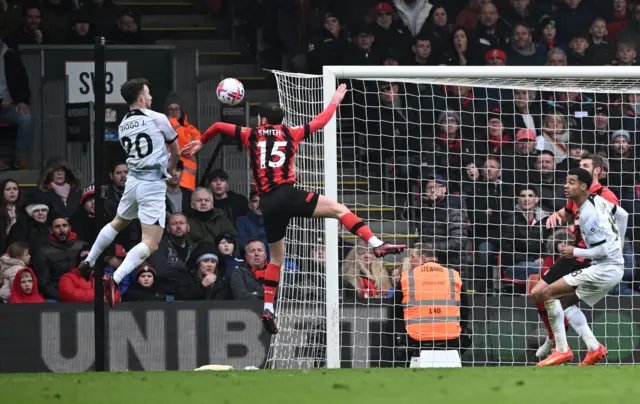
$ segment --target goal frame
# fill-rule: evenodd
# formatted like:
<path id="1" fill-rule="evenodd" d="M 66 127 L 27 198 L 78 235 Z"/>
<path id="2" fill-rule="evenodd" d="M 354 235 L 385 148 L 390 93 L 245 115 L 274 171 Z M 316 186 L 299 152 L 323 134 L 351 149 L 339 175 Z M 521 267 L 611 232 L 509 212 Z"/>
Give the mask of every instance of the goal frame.
<path id="1" fill-rule="evenodd" d="M 325 106 L 329 104 L 337 86 L 337 79 L 379 79 L 383 80 L 396 79 L 513 79 L 538 80 L 551 79 L 570 79 L 574 80 L 589 79 L 609 80 L 626 79 L 640 79 L 640 66 L 324 66 L 322 75 L 323 83 L 323 101 Z M 335 236 L 338 232 L 338 222 L 331 219 L 325 219 L 326 258 L 326 368 L 340 368 L 340 329 L 339 250 L 338 242 Z M 337 118 L 335 114 L 324 128 L 324 181 L 325 195 L 333 200 L 338 200 L 337 125 Z"/>

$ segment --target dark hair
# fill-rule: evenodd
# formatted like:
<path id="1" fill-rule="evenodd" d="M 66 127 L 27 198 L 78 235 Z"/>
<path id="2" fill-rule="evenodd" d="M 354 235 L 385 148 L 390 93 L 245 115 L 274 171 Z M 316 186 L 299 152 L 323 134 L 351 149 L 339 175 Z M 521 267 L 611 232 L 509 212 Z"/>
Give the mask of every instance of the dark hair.
<path id="1" fill-rule="evenodd" d="M 29 247 L 27 243 L 20 241 L 18 241 L 8 246 L 7 250 L 7 254 L 8 254 L 10 258 L 16 258 L 22 255 L 27 251 L 29 250 Z"/>
<path id="2" fill-rule="evenodd" d="M 112 164 L 110 173 L 114 173 L 117 167 L 121 165 L 124 165 L 128 167 L 127 163 L 125 161 L 119 160 Z"/>
<path id="3" fill-rule="evenodd" d="M 587 189 L 591 186 L 593 179 L 591 174 L 586 170 L 582 168 L 574 168 L 570 170 L 569 170 L 567 174 L 568 176 L 571 175 L 575 175 L 579 181 L 587 185 Z"/>
<path id="4" fill-rule="evenodd" d="M 425 33 L 421 33 L 418 33 L 414 39 L 413 45 L 415 45 L 420 41 L 430 41 L 431 43 L 433 42 L 431 36 Z"/>
<path id="5" fill-rule="evenodd" d="M 21 189 L 18 182 L 14 179 L 10 178 L 6 178 L 0 182 L 0 217 L 8 219 L 8 214 L 6 209 L 7 205 L 7 202 L 4 197 L 4 191 L 8 183 L 15 183 L 18 187 L 18 197 L 15 204 L 16 206 L 16 212 L 20 211 L 22 207 L 22 194 Z"/>
<path id="6" fill-rule="evenodd" d="M 594 168 L 598 168 L 602 169 L 604 165 L 604 162 L 601 156 L 594 154 L 589 154 L 591 153 L 582 155 L 580 160 L 592 160 L 592 164 Z"/>
<path id="7" fill-rule="evenodd" d="M 249 196 L 249 200 L 253 199 L 254 196 L 259 196 L 259 194 L 257 190 L 253 189 L 253 191 L 252 189 Z"/>
<path id="8" fill-rule="evenodd" d="M 149 86 L 149 82 L 143 78 L 136 78 L 128 81 L 123 84 L 120 89 L 121 95 L 127 104 L 130 105 L 136 103 L 139 96 L 142 92 L 144 90 L 144 86 Z"/>
<path id="9" fill-rule="evenodd" d="M 284 118 L 284 114 L 282 110 L 279 105 L 274 104 L 270 105 L 263 104 L 259 107 L 258 112 L 261 118 L 266 118 L 268 125 L 277 125 L 281 124 Z M 261 125 L 260 121 L 258 125 Z"/>
<path id="10" fill-rule="evenodd" d="M 535 195 L 536 197 L 539 196 L 539 192 L 537 187 L 535 185 L 531 184 L 526 184 L 517 188 L 517 192 L 516 196 L 518 196 L 519 197 L 521 192 L 524 191 L 528 190 L 532 191 Z"/>
<path id="11" fill-rule="evenodd" d="M 22 12 L 22 17 L 23 19 L 26 18 L 28 11 L 32 9 L 37 9 L 42 15 L 42 12 L 39 6 L 35 2 L 31 2 L 23 7 Z"/>
<path id="12" fill-rule="evenodd" d="M 553 153 L 553 151 L 545 149 L 546 150 L 541 150 L 539 156 L 546 155 L 547 155 L 551 156 L 555 158 L 555 153 Z"/>

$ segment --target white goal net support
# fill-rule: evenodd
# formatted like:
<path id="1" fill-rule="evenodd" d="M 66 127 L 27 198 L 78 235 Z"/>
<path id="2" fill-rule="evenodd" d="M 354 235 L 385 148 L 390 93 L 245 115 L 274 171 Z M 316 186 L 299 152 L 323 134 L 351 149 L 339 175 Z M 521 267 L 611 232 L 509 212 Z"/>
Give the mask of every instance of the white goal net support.
<path id="1" fill-rule="evenodd" d="M 580 165 L 581 155 L 590 154 L 603 163 L 599 181 L 610 188 L 630 215 L 624 251 L 626 272 L 622 283 L 592 309 L 581 304 L 596 337 L 609 348 L 608 364 L 636 363 L 639 359 L 640 325 L 637 314 L 638 289 L 634 279 L 636 254 L 639 250 L 640 188 L 635 138 L 640 135 L 640 67 L 443 67 L 350 67 L 325 67 L 323 76 L 275 72 L 286 124 L 294 126 L 310 122 L 329 102 L 339 83 L 346 83 L 350 89 L 337 114 L 324 129 L 302 143 L 295 159 L 299 186 L 346 204 L 381 240 L 413 246 L 417 241 L 433 246 L 440 264 L 458 270 L 462 279 L 462 336 L 444 347 L 460 350 L 463 366 L 532 365 L 538 361 L 534 353 L 548 335 L 527 292 L 542 270 L 556 260 L 558 243 L 573 241 L 571 224 L 547 231 L 544 220 L 567 203 L 563 189 L 567 170 Z M 318 367 L 404 367 L 416 352 L 416 341 L 405 333 L 401 304 L 393 296 L 405 254 L 377 259 L 335 220 L 295 220 L 287 234 L 287 258 L 276 308 L 280 332 L 272 340 L 267 367 L 277 369 L 302 369 Z M 569 342 L 579 362 L 584 356 L 586 347 L 573 330 L 568 330 Z"/>

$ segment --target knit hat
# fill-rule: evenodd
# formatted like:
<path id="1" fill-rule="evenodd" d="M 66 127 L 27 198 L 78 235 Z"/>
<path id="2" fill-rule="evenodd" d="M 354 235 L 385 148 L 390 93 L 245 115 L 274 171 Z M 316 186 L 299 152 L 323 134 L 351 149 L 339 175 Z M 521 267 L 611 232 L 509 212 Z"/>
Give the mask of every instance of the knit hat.
<path id="1" fill-rule="evenodd" d="M 499 49 L 493 49 L 488 51 L 485 55 L 485 62 L 487 62 L 491 59 L 493 58 L 497 58 L 501 60 L 506 63 L 506 53 L 503 51 Z"/>
<path id="2" fill-rule="evenodd" d="M 547 15 L 543 15 L 539 21 L 538 24 L 538 28 L 539 32 L 542 32 L 547 25 L 551 25 L 556 26 L 556 21 L 551 16 Z"/>
<path id="3" fill-rule="evenodd" d="M 371 11 L 371 15 L 376 15 L 382 13 L 392 13 L 393 11 L 393 7 L 388 3 L 380 1 L 374 7 Z"/>
<path id="4" fill-rule="evenodd" d="M 213 259 L 219 262 L 219 258 L 217 245 L 213 242 L 209 241 L 200 241 L 194 249 L 191 255 L 189 260 L 188 267 L 192 268 L 197 266 L 197 264 L 206 259 Z"/>
<path id="5" fill-rule="evenodd" d="M 611 138 L 611 142 L 615 142 L 617 138 L 621 137 L 625 139 L 628 143 L 631 143 L 631 138 L 630 134 L 627 130 L 621 129 L 613 132 Z"/>
<path id="6" fill-rule="evenodd" d="M 139 266 L 136 270 L 136 279 L 138 279 L 142 274 L 147 273 L 151 273 L 154 277 L 155 279 L 156 273 L 155 269 L 147 262 L 145 262 Z"/>
<path id="7" fill-rule="evenodd" d="M 34 204 L 30 204 L 25 207 L 25 210 L 27 214 L 31 217 L 33 216 L 34 211 L 39 210 L 45 210 L 49 211 L 49 207 L 45 204 L 35 203 Z"/>
<path id="8" fill-rule="evenodd" d="M 95 188 L 94 184 L 91 184 L 84 188 L 83 193 L 80 199 L 80 204 L 83 204 L 87 198 L 91 197 L 95 197 Z"/>
<path id="9" fill-rule="evenodd" d="M 460 121 L 460 116 L 457 112 L 449 111 L 442 111 L 439 115 L 437 121 L 440 124 L 445 121 L 447 117 L 453 117 L 457 122 L 459 124 L 461 120 Z"/>

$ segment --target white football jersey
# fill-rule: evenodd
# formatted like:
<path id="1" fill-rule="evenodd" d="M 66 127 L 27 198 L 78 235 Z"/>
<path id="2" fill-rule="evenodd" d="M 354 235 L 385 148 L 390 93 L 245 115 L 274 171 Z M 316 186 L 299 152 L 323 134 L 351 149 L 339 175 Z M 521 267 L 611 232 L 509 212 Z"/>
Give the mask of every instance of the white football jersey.
<path id="1" fill-rule="evenodd" d="M 135 178 L 145 180 L 159 180 L 171 178 L 167 170 L 169 155 L 166 145 L 176 140 L 177 134 L 170 124 L 167 116 L 148 109 L 135 109 L 128 112 L 120 124 L 118 130 L 119 140 L 126 153 L 126 160 L 130 175 Z"/>
<path id="2" fill-rule="evenodd" d="M 619 234 L 618 228 L 614 214 L 614 209 L 617 209 L 616 205 L 597 195 L 591 194 L 580 208 L 579 214 L 580 228 L 582 236 L 588 249 L 604 244 L 606 245 L 607 253 L 607 257 L 593 260 L 593 264 L 598 265 L 623 265 L 624 262 L 621 245 L 621 239 L 622 235 Z"/>

